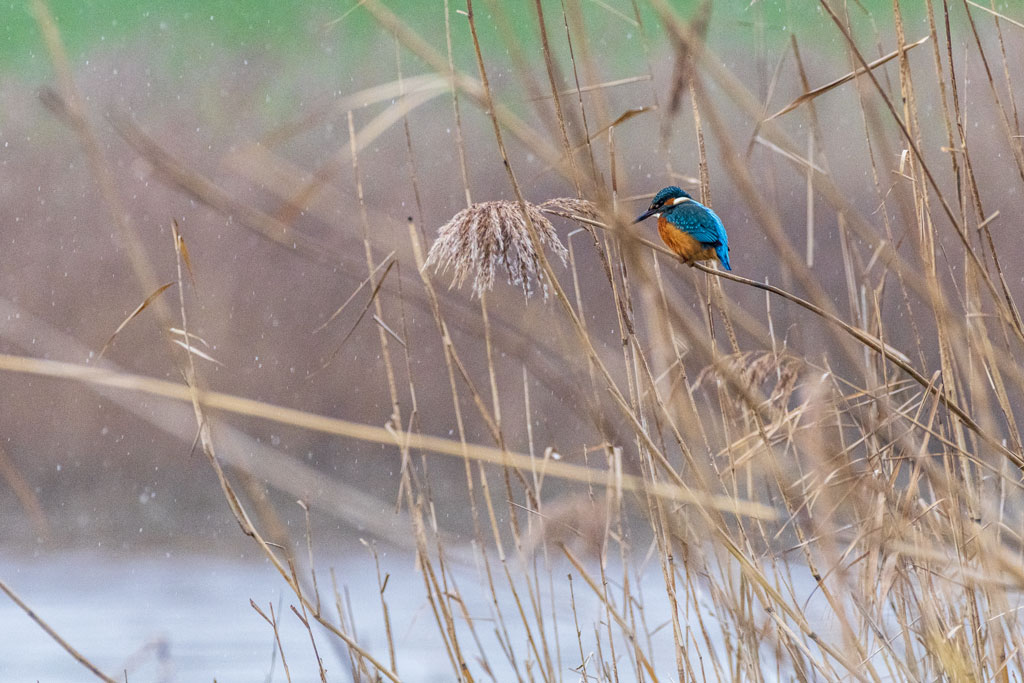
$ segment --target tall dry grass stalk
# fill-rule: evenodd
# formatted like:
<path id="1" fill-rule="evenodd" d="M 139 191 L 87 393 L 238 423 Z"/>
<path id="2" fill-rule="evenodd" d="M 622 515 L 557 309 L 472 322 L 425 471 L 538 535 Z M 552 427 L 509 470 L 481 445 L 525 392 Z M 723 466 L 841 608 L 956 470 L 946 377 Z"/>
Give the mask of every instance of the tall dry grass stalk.
<path id="1" fill-rule="evenodd" d="M 927 1 L 928 35 L 908 36 L 899 4 L 868 27 L 892 26 L 867 49 L 857 17 L 819 1 L 846 53 L 846 66 L 809 64 L 806 39 L 788 41 L 763 101 L 705 43 L 710 3 L 688 24 L 666 0 L 651 0 L 662 27 L 646 25 L 636 3 L 615 19 L 635 30 L 652 59 L 671 47 L 677 71 L 667 89 L 658 74 L 585 86 L 609 75 L 586 28 L 587 4 L 534 5 L 545 75 L 539 80 L 524 58 L 515 74 L 538 108 L 542 127 L 522 119 L 489 80 L 498 47 L 480 44 L 472 1 L 461 14 L 445 6 L 445 52 L 376 0 L 361 5 L 397 42 L 431 68 L 451 98 L 466 209 L 452 211 L 427 254 L 414 221 L 390 215 L 393 245 L 371 232 L 360 155 L 389 128 L 346 112 L 359 225 L 344 225 L 363 242 L 383 380 L 389 400 L 383 428 L 319 416 L 201 390 L 201 370 L 187 354 L 184 386 L 2 355 L 0 367 L 186 400 L 193 406 L 202 449 L 241 528 L 271 560 L 294 595 L 293 612 L 310 632 L 346 648 L 354 680 L 418 680 L 394 636 L 377 564 L 385 636 L 357 638 L 355 619 L 316 582 L 312 537 L 266 539 L 276 526 L 274 508 L 242 500 L 217 454 L 210 410 L 238 413 L 389 447 L 401 458 L 395 489 L 432 625 L 453 680 L 587 681 L 734 680 L 1020 680 L 1024 675 L 1024 458 L 1019 422 L 1024 391 L 1024 329 L 1016 302 L 1019 277 L 1000 254 L 1014 239 L 993 208 L 1024 192 L 1024 152 L 1014 89 L 1020 74 L 997 10 Z M 665 149 L 665 178 L 638 186 L 625 182 L 622 137 L 630 126 L 646 126 L 642 139 L 694 148 L 703 198 L 752 220 L 730 226 L 734 241 L 762 254 L 736 254 L 741 275 L 677 263 L 635 231 L 621 187 L 641 194 L 677 178 L 678 149 Z M 490 123 L 492 150 L 506 172 L 505 199 L 482 201 L 464 149 L 467 116 Z M 971 127 L 980 93 L 966 110 L 961 40 L 988 81 L 984 113 L 996 118 L 1004 159 L 989 159 Z M 183 168 L 128 126 L 125 137 L 191 193 L 221 211 L 236 208 L 215 184 Z M 557 175 L 569 196 L 534 205 L 524 199 L 524 150 Z M 536 434 L 540 380 L 564 393 L 560 451 Z M 389 115 L 405 127 L 406 156 L 420 218 L 429 183 L 413 150 L 414 106 L 406 102 Z M 800 251 L 776 186 L 795 181 L 812 240 Z M 502 273 L 523 293 L 539 285 L 553 300 L 532 318 L 493 286 Z M 249 229 L 289 242 L 293 204 L 282 219 L 250 207 L 238 214 Z M 476 565 L 487 613 L 467 608 L 457 566 L 469 557 Z M 860 129 L 830 127 L 817 105 L 845 92 Z M 865 200 L 855 201 L 834 152 L 864 157 Z M 376 275 L 382 250 L 415 275 L 387 288 Z M 822 265 L 821 229 L 826 211 L 835 219 L 837 244 L 830 265 Z M 435 278 L 471 283 L 476 303 L 438 293 Z M 460 39 L 474 49 L 475 74 L 457 69 L 451 44 Z M 424 415 L 434 410 L 449 419 L 451 439 L 424 433 Z M 472 548 L 451 542 L 446 515 L 462 513 Z M 511 343 L 504 324 L 543 348 L 545 365 Z M 983 163 L 999 164 L 1006 188 L 982 188 Z M 466 488 L 458 506 L 434 493 L 441 479 Z M 771 99 L 786 80 L 801 93 L 784 109 Z M 189 306 L 176 241 L 181 328 Z M 610 92 L 625 82 L 634 88 L 626 115 Z M 548 215 L 571 221 L 567 249 Z M 576 611 L 584 592 L 599 605 L 596 615 Z M 430 323 L 416 329 L 407 310 L 427 310 Z M 440 347 L 443 363 L 423 363 L 427 347 Z M 289 200 L 323 186 L 322 172 Z M 277 641 L 277 619 L 255 605 Z M 141 258 L 134 263 L 142 286 L 149 280 Z M 407 93 L 400 62 L 394 92 Z M 445 466 L 437 454 L 457 457 L 460 469 Z M 303 665 L 289 652 L 289 674 Z M 318 659 L 304 668 L 325 676 Z M 453 335 L 457 319 L 472 333 Z"/>

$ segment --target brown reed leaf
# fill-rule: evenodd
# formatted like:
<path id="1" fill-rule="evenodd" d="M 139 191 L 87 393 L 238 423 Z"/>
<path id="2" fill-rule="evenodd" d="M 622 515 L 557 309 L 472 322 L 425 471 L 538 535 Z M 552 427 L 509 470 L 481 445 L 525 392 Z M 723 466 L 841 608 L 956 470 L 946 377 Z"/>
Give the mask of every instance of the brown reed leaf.
<path id="1" fill-rule="evenodd" d="M 179 227 L 176 220 L 172 220 L 172 231 L 174 235 L 175 245 L 176 249 L 180 252 L 183 264 L 185 265 L 193 290 L 197 289 L 196 281 L 189 252 L 184 239 L 180 232 Z"/>
<path id="2" fill-rule="evenodd" d="M 135 309 L 128 316 L 116 329 L 103 346 L 97 356 L 97 361 L 102 358 L 105 352 L 110 346 L 119 333 L 136 317 L 143 311 L 165 291 L 176 283 L 170 282 L 161 286 L 152 293 Z"/>
<path id="3" fill-rule="evenodd" d="M 436 272 L 445 273 L 450 267 L 453 274 L 452 287 L 460 287 L 466 279 L 471 277 L 475 294 L 479 296 L 492 288 L 496 269 L 500 266 L 506 270 L 509 283 L 521 286 L 528 297 L 532 292 L 532 283 L 535 278 L 541 285 L 546 299 L 548 290 L 542 281 L 544 276 L 519 204 L 513 201 L 499 200 L 474 204 L 458 213 L 447 223 L 438 230 L 438 236 L 429 251 L 424 267 L 434 267 Z M 549 248 L 565 264 L 568 253 L 550 222 L 536 205 L 526 204 L 530 220 L 535 228 L 540 244 Z"/>
<path id="4" fill-rule="evenodd" d="M 870 70 L 878 67 L 899 56 L 901 51 L 905 52 L 922 44 L 928 40 L 929 36 L 925 37 L 913 43 L 906 45 L 901 48 L 875 60 L 866 66 L 859 68 L 826 84 L 801 95 L 781 110 L 766 119 L 772 120 L 796 109 L 805 103 L 854 79 Z"/>

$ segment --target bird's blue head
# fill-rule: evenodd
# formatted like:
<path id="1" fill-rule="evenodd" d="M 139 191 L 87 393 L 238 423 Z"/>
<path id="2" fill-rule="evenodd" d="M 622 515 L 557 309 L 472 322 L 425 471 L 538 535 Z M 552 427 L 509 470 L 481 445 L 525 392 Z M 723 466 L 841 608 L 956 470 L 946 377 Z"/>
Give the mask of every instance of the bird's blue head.
<path id="1" fill-rule="evenodd" d="M 692 198 L 687 192 L 676 186 L 669 186 L 661 190 L 656 194 L 651 203 L 648 210 L 635 219 L 635 222 L 640 222 L 653 215 L 660 213 L 683 200 L 692 200 Z"/>

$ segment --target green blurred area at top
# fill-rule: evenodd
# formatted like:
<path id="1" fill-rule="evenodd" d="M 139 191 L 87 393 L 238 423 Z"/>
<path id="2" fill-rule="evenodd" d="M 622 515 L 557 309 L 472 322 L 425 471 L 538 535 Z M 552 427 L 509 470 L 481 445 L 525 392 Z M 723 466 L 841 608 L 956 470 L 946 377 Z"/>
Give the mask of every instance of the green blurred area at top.
<path id="1" fill-rule="evenodd" d="M 51 0 L 50 6 L 73 64 L 87 58 L 91 52 L 135 43 L 145 45 L 158 69 L 162 59 L 175 62 L 210 49 L 269 54 L 284 59 L 307 59 L 311 48 L 322 50 L 334 58 L 337 67 L 359 67 L 359 59 L 383 41 L 392 41 L 359 0 L 339 0 L 335 2 L 204 0 Z M 787 40 L 793 32 L 803 41 L 838 54 L 846 46 L 819 3 L 812 0 L 714 0 L 708 42 L 718 53 L 752 49 L 759 41 L 770 46 Z M 572 26 L 576 17 L 582 17 L 589 43 L 606 68 L 611 63 L 625 71 L 643 68 L 646 57 L 641 36 L 646 36 L 651 47 L 663 44 L 665 34 L 655 8 L 643 0 L 545 0 L 542 4 L 552 48 L 562 52 L 568 48 L 562 7 L 568 7 Z M 513 57 L 516 49 L 531 60 L 541 58 L 537 13 L 533 0 L 475 0 L 474 13 L 485 57 L 499 61 Z M 49 59 L 28 0 L 10 1 L 0 28 L 0 70 L 37 78 L 49 71 Z M 438 51 L 445 52 L 444 0 L 387 0 L 383 3 Z M 886 33 L 892 22 L 892 4 L 885 0 L 861 0 L 848 6 L 854 26 Z M 468 69 L 474 66 L 464 0 L 449 2 L 449 16 L 457 65 Z M 924 20 L 924 1 L 902 2 L 909 28 Z M 699 0 L 667 0 L 684 21 L 695 13 Z"/>

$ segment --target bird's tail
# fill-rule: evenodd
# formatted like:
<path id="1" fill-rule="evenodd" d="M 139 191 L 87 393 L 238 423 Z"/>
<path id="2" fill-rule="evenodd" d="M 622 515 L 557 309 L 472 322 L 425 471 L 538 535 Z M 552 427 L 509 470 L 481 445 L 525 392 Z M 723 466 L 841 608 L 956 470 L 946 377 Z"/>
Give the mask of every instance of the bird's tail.
<path id="1" fill-rule="evenodd" d="M 729 258 L 729 249 L 727 245 L 720 245 L 716 247 L 716 253 L 725 270 L 731 270 Z"/>

